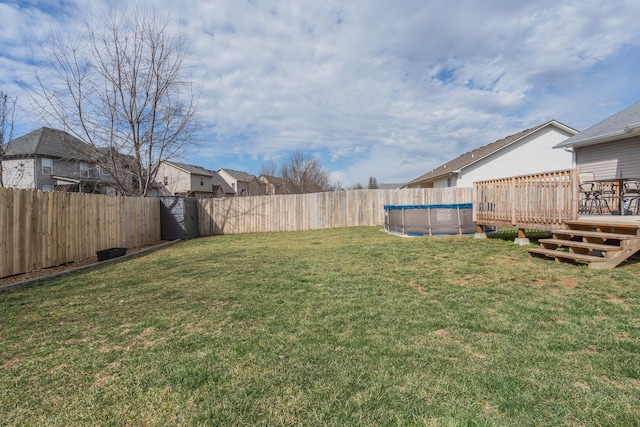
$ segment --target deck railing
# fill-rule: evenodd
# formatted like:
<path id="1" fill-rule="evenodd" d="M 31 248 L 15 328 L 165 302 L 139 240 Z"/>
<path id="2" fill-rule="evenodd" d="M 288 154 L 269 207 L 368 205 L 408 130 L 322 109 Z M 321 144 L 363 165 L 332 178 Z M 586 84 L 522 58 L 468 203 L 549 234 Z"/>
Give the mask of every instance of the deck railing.
<path id="1" fill-rule="evenodd" d="M 564 221 L 578 219 L 578 182 L 576 170 L 562 170 L 500 179 L 476 182 L 474 194 L 474 220 L 477 225 L 502 226 L 511 226 L 521 229 L 531 229 L 548 230 L 560 226 Z"/>

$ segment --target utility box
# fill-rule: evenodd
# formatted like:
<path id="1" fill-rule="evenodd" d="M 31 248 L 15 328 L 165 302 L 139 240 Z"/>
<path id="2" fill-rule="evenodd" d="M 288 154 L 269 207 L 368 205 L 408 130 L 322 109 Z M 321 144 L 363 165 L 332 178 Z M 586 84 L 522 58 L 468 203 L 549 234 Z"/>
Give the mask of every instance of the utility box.
<path id="1" fill-rule="evenodd" d="M 161 231 L 161 236 L 162 240 L 191 239 L 199 236 L 199 229 L 197 200 L 191 197 L 171 196 L 159 197 L 160 203 Z"/>

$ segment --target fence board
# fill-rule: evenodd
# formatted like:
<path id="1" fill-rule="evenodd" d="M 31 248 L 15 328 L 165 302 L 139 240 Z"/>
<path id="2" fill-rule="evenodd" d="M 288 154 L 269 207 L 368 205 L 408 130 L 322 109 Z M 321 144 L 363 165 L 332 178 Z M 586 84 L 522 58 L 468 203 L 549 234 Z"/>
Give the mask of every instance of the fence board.
<path id="1" fill-rule="evenodd" d="M 0 188 L 0 277 L 24 273 L 37 269 L 55 266 L 95 255 L 96 251 L 113 247 L 133 247 L 160 241 L 160 208 L 158 199 L 146 198 L 131 198 L 72 193 L 35 191 L 9 188 Z"/>
<path id="2" fill-rule="evenodd" d="M 473 188 L 443 189 L 362 190 L 354 190 L 306 194 L 246 197 L 215 199 L 217 198 L 203 198 L 198 200 L 199 230 L 201 236 L 264 232 L 299 231 L 326 228 L 384 225 L 384 204 L 395 204 L 472 203 Z"/>

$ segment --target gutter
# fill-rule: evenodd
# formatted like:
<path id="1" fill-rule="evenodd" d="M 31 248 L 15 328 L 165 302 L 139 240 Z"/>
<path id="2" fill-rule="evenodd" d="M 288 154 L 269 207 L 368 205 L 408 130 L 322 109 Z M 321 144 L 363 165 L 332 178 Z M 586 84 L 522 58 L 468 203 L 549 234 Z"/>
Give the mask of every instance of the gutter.
<path id="1" fill-rule="evenodd" d="M 567 144 L 563 142 L 553 147 L 554 148 L 560 148 L 575 147 L 593 145 L 600 143 L 607 142 L 617 139 L 619 137 L 631 136 L 634 131 L 640 128 L 640 121 L 626 126 L 623 130 L 608 133 L 589 138 L 573 143 Z"/>

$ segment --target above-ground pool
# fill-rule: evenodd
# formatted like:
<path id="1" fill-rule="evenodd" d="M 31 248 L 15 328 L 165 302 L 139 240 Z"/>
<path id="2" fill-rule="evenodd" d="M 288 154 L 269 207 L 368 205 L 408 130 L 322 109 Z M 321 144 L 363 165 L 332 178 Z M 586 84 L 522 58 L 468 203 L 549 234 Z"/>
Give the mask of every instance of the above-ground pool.
<path id="1" fill-rule="evenodd" d="M 430 205 L 385 205 L 385 231 L 407 235 L 444 235 L 473 234 L 476 229 L 473 220 L 473 211 L 472 204 L 434 204 Z"/>

